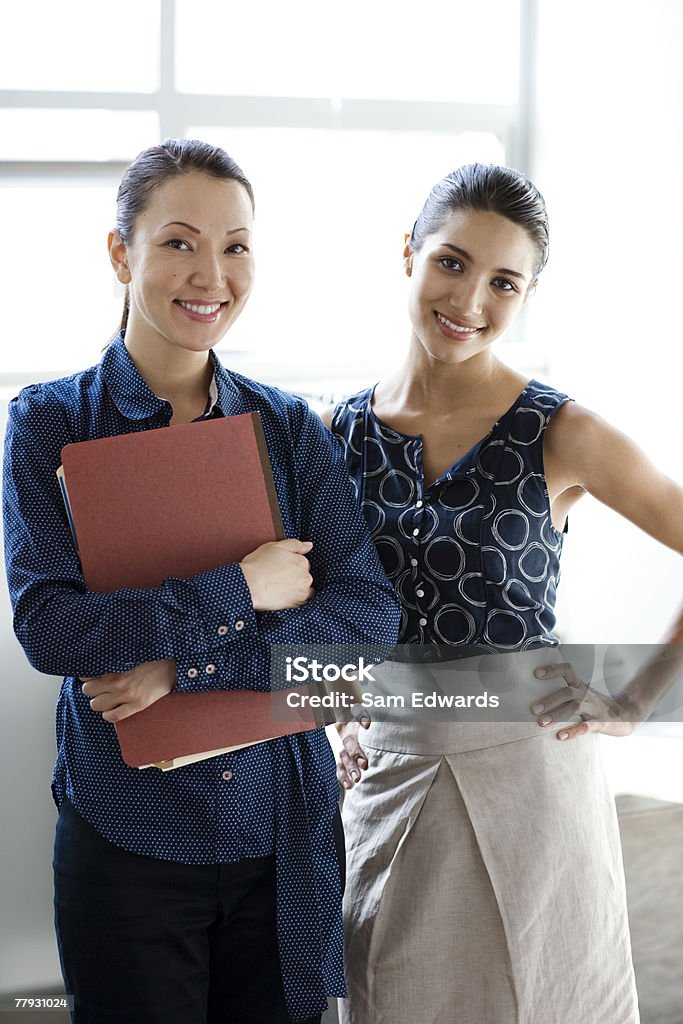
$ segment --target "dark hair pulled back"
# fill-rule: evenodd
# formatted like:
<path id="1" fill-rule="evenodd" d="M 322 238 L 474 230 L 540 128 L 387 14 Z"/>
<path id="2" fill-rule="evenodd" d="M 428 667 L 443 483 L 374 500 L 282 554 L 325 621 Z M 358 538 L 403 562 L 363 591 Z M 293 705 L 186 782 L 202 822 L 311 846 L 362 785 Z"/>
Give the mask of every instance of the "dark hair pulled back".
<path id="1" fill-rule="evenodd" d="M 521 172 L 503 166 L 472 163 L 460 167 L 447 175 L 433 187 L 416 221 L 409 239 L 409 247 L 412 252 L 418 251 L 427 237 L 437 231 L 450 214 L 460 209 L 493 212 L 523 227 L 536 247 L 537 255 L 534 274 L 538 275 L 547 262 L 549 233 L 547 213 L 544 198 L 533 183 Z"/>
<path id="2" fill-rule="evenodd" d="M 116 228 L 124 242 L 129 243 L 132 239 L 137 218 L 147 208 L 153 192 L 167 181 L 187 173 L 198 172 L 223 180 L 235 180 L 245 188 L 254 209 L 254 197 L 251 184 L 239 166 L 223 149 L 198 140 L 165 139 L 160 145 L 153 146 L 141 152 L 126 170 L 120 183 L 117 196 Z M 127 324 L 129 309 L 129 296 L 126 288 L 122 318 L 119 330 L 124 330 Z"/>

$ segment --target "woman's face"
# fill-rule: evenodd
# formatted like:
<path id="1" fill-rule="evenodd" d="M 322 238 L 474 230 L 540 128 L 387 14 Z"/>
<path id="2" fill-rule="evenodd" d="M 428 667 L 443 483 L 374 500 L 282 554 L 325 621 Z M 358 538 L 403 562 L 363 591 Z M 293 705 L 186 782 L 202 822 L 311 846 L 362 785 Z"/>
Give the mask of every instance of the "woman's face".
<path id="1" fill-rule="evenodd" d="M 136 219 L 131 240 L 125 245 L 116 231 L 110 238 L 110 254 L 119 279 L 129 286 L 130 307 L 126 338 L 160 353 L 169 345 L 195 352 L 205 352 L 217 344 L 242 311 L 252 288 L 254 275 L 252 244 L 253 213 L 249 196 L 241 184 L 232 180 L 221 180 L 196 171 L 169 180 L 153 192 L 147 207 Z"/>
<path id="2" fill-rule="evenodd" d="M 432 358 L 449 363 L 460 363 L 485 350 L 507 329 L 535 287 L 534 267 L 539 254 L 526 230 L 506 218 L 491 212 L 459 210 L 452 213 L 434 233 L 426 238 L 421 248 L 414 254 L 406 253 L 406 272 L 411 278 L 409 309 L 413 331 L 413 343 L 418 343 Z"/>

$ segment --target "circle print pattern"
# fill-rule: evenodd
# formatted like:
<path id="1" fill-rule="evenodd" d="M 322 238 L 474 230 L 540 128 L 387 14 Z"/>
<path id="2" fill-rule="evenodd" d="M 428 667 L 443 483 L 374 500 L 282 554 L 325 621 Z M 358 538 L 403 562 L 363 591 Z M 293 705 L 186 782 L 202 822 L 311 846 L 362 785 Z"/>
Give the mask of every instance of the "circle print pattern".
<path id="1" fill-rule="evenodd" d="M 383 477 L 379 487 L 379 495 L 381 502 L 393 508 L 403 508 L 414 499 L 415 485 L 412 479 L 403 471 L 396 469 L 390 469 Z"/>
<path id="2" fill-rule="evenodd" d="M 543 443 L 547 424 L 568 396 L 531 380 L 514 404 L 503 414 L 484 438 L 433 483 L 425 481 L 422 465 L 423 438 L 400 433 L 374 417 L 369 388 L 338 407 L 332 427 L 343 443 L 345 459 L 386 573 L 395 583 L 402 607 L 400 643 L 437 648 L 474 645 L 509 651 L 556 644 L 554 608 L 563 536 L 552 523 L 543 465 Z"/>

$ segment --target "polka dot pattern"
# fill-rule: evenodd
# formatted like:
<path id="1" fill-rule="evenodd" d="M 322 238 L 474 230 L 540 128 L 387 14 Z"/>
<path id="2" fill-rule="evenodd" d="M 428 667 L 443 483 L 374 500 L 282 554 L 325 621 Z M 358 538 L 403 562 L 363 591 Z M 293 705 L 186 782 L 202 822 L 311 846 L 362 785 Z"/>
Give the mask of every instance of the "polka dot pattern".
<path id="1" fill-rule="evenodd" d="M 373 389 L 365 389 L 336 408 L 332 428 L 342 445 L 349 473 L 387 575 L 395 583 L 402 607 L 400 644 L 421 646 L 420 657 L 455 657 L 474 647 L 508 652 L 556 644 L 554 608 L 563 536 L 552 523 L 543 467 L 543 440 L 550 418 L 569 397 L 533 379 L 487 435 L 428 487 L 422 469 L 422 437 L 401 434 L 377 419 L 371 407 Z"/>
<path id="2" fill-rule="evenodd" d="M 176 658 L 179 689 L 270 688 L 270 645 L 286 643 L 395 643 L 399 602 L 383 571 L 353 493 L 338 446 L 304 401 L 229 372 L 215 360 L 215 400 L 207 415 L 260 412 L 287 536 L 313 540 L 311 564 L 317 596 L 304 607 L 256 616 L 239 565 L 225 566 L 185 580 L 168 580 L 158 588 L 118 591 L 109 595 L 86 593 L 55 475 L 65 443 L 167 426 L 173 410 L 152 392 L 133 365 L 120 335 L 107 349 L 99 365 L 73 376 L 27 388 L 10 404 L 4 468 L 5 533 L 8 574 L 17 634 L 32 664 L 41 671 L 65 676 L 57 709 L 58 756 L 52 785 L 58 804 L 67 794 L 81 815 L 110 841 L 138 854 L 187 863 L 220 863 L 275 854 L 278 867 L 278 922 L 285 991 L 292 1019 L 304 1019 L 322 1011 L 327 995 L 343 995 L 341 889 L 331 824 L 339 800 L 334 761 L 324 730 L 281 738 L 166 773 L 128 768 L 122 761 L 113 727 L 91 710 L 77 678 L 124 671 L 144 661 Z"/>

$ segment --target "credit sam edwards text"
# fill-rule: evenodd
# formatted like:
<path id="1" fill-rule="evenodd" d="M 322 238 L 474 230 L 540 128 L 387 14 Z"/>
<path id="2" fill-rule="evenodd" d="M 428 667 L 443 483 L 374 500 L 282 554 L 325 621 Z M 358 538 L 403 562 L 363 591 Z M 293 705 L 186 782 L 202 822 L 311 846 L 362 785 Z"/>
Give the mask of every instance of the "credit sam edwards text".
<path id="1" fill-rule="evenodd" d="M 353 694 L 342 689 L 324 694 L 293 692 L 287 694 L 286 703 L 291 708 L 351 708 L 358 705 L 365 707 L 405 708 L 408 701 L 412 708 L 495 708 L 499 706 L 499 698 L 486 692 L 475 694 L 447 694 L 415 691 L 408 696 L 400 694 L 380 694 L 368 692 Z M 354 683 L 376 682 L 371 670 L 376 666 L 372 663 L 366 663 L 362 657 L 355 663 L 348 663 L 342 666 L 334 663 L 324 663 L 314 659 L 287 656 L 286 661 L 285 676 L 288 683 L 322 682 L 327 683 L 343 682 Z"/>

